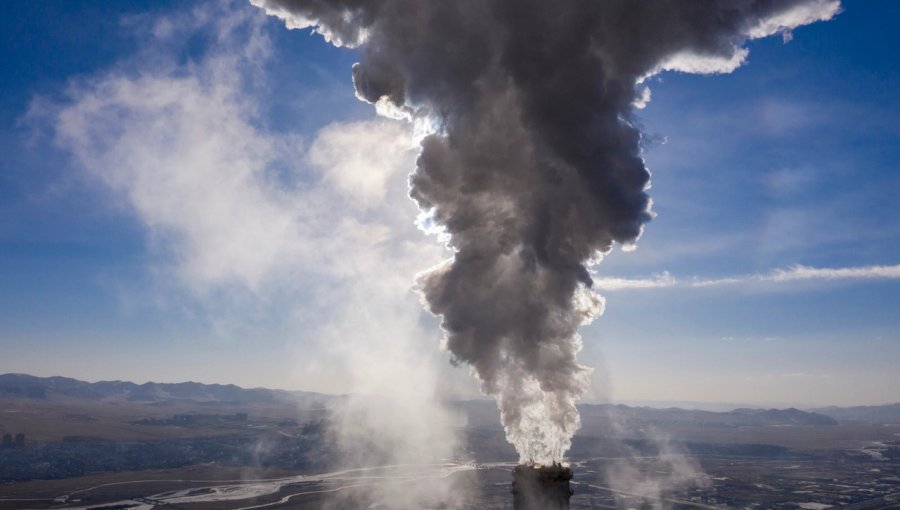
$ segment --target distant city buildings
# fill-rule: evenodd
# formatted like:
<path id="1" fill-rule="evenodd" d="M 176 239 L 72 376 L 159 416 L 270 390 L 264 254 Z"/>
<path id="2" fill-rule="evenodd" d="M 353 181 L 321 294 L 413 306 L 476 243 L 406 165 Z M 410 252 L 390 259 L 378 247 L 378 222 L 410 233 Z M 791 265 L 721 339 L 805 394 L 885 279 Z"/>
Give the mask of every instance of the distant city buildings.
<path id="1" fill-rule="evenodd" d="M 25 444 L 25 433 L 18 433 L 14 436 L 10 433 L 5 433 L 0 440 L 0 448 L 4 448 L 23 447 Z"/>

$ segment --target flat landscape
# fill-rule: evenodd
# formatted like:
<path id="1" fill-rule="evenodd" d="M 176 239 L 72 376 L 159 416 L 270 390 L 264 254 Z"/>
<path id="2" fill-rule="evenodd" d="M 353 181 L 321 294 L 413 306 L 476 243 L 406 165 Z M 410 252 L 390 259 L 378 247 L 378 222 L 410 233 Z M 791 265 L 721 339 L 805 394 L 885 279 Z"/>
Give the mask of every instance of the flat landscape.
<path id="1" fill-rule="evenodd" d="M 453 458 L 425 458 L 410 464 L 361 464 L 345 457 L 332 432 L 331 414 L 342 397 L 231 388 L 227 401 L 216 388 L 199 385 L 190 394 L 175 385 L 156 387 L 151 398 L 134 389 L 101 392 L 84 382 L 0 375 L 0 433 L 10 437 L 0 450 L 0 509 L 78 508 L 95 510 L 168 508 L 175 509 L 224 509 L 401 508 L 410 503 L 429 508 L 511 508 L 510 481 L 517 456 L 504 437 L 493 401 L 457 401 L 445 403 L 460 420 L 454 427 L 462 446 Z M 574 472 L 572 508 L 799 508 L 891 508 L 900 506 L 900 419 L 888 409 L 881 410 L 881 423 L 848 419 L 848 413 L 839 411 L 840 421 L 822 413 L 798 410 L 739 409 L 727 412 L 600 405 L 581 406 L 584 423 L 568 457 Z"/>

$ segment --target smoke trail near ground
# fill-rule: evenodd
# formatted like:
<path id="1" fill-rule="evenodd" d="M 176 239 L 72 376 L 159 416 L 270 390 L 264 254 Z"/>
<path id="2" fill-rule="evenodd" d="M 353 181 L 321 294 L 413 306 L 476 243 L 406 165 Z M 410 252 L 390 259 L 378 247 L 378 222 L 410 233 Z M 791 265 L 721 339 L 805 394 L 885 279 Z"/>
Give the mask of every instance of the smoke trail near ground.
<path id="1" fill-rule="evenodd" d="M 313 28 L 333 44 L 360 48 L 361 57 L 352 74 L 358 97 L 375 105 L 380 114 L 416 121 L 421 138 L 421 152 L 410 180 L 410 195 L 422 209 L 422 228 L 440 233 L 454 252 L 453 259 L 421 275 L 418 284 L 429 310 L 441 316 L 445 346 L 457 362 L 470 365 L 487 393 L 496 397 L 508 437 L 524 460 L 544 464 L 562 459 L 580 422 L 574 403 L 587 388 L 590 371 L 575 360 L 581 344 L 576 330 L 603 311 L 603 299 L 592 290 L 591 266 L 617 243 L 628 248 L 637 240 L 652 215 L 648 191 L 650 175 L 640 155 L 641 134 L 633 121 L 633 110 L 649 101 L 648 77 L 665 70 L 699 73 L 731 72 L 747 57 L 746 40 L 780 33 L 789 41 L 791 28 L 832 17 L 839 9 L 839 0 L 625 0 L 552 2 L 535 0 L 251 0 L 294 28 Z"/>

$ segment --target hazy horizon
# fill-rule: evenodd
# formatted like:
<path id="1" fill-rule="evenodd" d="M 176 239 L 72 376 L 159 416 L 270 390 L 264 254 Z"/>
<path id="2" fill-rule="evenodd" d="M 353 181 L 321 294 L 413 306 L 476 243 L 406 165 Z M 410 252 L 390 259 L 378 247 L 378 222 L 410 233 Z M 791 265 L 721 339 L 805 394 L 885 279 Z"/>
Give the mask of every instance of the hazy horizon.
<path id="1" fill-rule="evenodd" d="M 684 400 L 632 399 L 601 399 L 583 398 L 578 404 L 597 405 L 607 404 L 616 405 L 622 404 L 632 407 L 666 408 L 671 407 L 686 409 L 713 411 L 728 411 L 743 407 L 754 408 L 788 408 L 811 409 L 830 407 L 852 407 L 881 406 L 898 404 L 900 401 L 888 401 L 871 404 L 847 404 L 839 405 L 823 402 L 757 401 L 718 401 Z M 354 395 L 354 393 L 339 393 L 317 392 L 298 387 L 272 387 L 257 385 L 239 385 L 225 381 L 171 380 L 146 380 L 104 379 L 75 377 L 64 374 L 40 374 L 7 372 L 0 375 L 24 375 L 44 378 L 62 377 L 90 383 L 107 382 L 128 382 L 140 385 L 149 383 L 166 384 L 197 383 L 207 385 L 233 385 L 246 389 L 266 389 L 279 391 L 316 393 L 333 396 L 343 396 Z M 488 402 L 494 402 L 489 396 L 478 392 L 469 394 L 451 394 L 437 395 L 438 399 L 446 401 L 463 400 L 474 400 Z"/>

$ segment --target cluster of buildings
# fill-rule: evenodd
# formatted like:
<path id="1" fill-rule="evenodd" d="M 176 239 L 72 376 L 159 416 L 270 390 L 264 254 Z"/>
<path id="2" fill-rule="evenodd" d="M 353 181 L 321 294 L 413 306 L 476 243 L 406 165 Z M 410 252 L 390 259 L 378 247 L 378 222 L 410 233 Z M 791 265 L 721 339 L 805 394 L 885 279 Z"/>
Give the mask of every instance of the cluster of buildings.
<path id="1" fill-rule="evenodd" d="M 25 434 L 21 433 L 17 433 L 14 437 L 11 433 L 5 433 L 0 440 L 0 448 L 4 448 L 23 447 L 25 444 Z"/>
<path id="2" fill-rule="evenodd" d="M 194 427 L 205 427 L 220 428 L 224 425 L 232 425 L 236 423 L 242 424 L 248 420 L 248 413 L 235 413 L 233 414 L 176 414 L 169 418 L 162 419 L 154 418 L 147 418 L 132 422 L 141 425 L 154 425 L 171 426 Z"/>
<path id="3" fill-rule="evenodd" d="M 895 445 L 887 445 L 882 459 L 876 460 L 840 452 L 808 458 L 762 459 L 703 459 L 705 471 L 713 477 L 711 486 L 690 490 L 684 498 L 696 503 L 754 509 L 793 509 L 816 510 L 833 507 L 851 510 L 890 508 L 900 507 L 900 466 L 900 449 Z"/>

